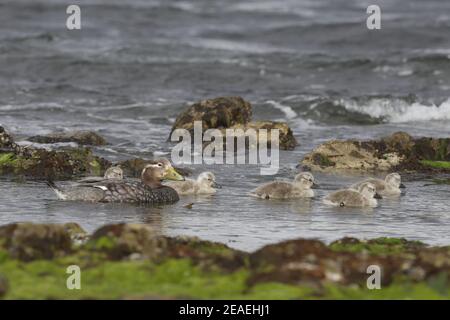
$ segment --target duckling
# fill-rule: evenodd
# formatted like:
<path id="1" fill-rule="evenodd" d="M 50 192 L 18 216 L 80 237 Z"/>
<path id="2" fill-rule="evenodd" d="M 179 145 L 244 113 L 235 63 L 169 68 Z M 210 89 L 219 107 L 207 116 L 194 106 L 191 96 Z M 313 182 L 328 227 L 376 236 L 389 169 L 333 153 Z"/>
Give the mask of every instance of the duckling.
<path id="1" fill-rule="evenodd" d="M 187 179 L 184 181 L 173 181 L 167 182 L 164 184 L 176 190 L 179 195 L 202 194 L 212 194 L 216 193 L 216 189 L 220 189 L 221 187 L 216 181 L 215 175 L 211 172 L 202 172 L 196 180 L 191 179 Z"/>
<path id="2" fill-rule="evenodd" d="M 377 199 L 383 198 L 377 193 L 375 185 L 369 182 L 364 182 L 366 183 L 361 184 L 358 189 L 349 189 L 339 190 L 326 196 L 323 202 L 328 205 L 344 207 L 376 207 L 378 204 Z"/>
<path id="3" fill-rule="evenodd" d="M 402 183 L 400 174 L 396 173 L 391 173 L 386 176 L 384 180 L 372 178 L 367 179 L 361 182 L 355 184 L 350 187 L 354 189 L 358 189 L 360 185 L 366 182 L 369 182 L 375 185 L 377 191 L 380 195 L 384 196 L 401 195 L 401 189 L 406 187 Z"/>
<path id="4" fill-rule="evenodd" d="M 47 182 L 61 200 L 74 200 L 96 202 L 116 202 L 139 203 L 164 204 L 174 203 L 178 201 L 179 197 L 176 191 L 172 188 L 161 184 L 164 179 L 177 181 L 184 180 L 184 177 L 177 173 L 168 160 L 163 158 L 146 165 L 142 171 L 140 182 L 134 181 L 107 181 L 90 185 L 75 186 L 70 188 L 63 189 L 57 186 L 51 181 Z"/>
<path id="5" fill-rule="evenodd" d="M 312 174 L 308 172 L 304 172 L 296 175 L 293 182 L 283 181 L 274 181 L 263 185 L 255 189 L 250 195 L 260 198 L 265 199 L 279 199 L 302 198 L 309 198 L 314 197 L 314 191 L 310 189 L 316 186 L 314 178 Z"/>
<path id="6" fill-rule="evenodd" d="M 103 183 L 106 181 L 118 181 L 123 180 L 123 171 L 121 167 L 119 166 L 113 166 L 108 168 L 105 172 L 103 177 L 86 177 L 81 179 L 77 181 L 77 185 L 87 184 L 98 183 Z"/>

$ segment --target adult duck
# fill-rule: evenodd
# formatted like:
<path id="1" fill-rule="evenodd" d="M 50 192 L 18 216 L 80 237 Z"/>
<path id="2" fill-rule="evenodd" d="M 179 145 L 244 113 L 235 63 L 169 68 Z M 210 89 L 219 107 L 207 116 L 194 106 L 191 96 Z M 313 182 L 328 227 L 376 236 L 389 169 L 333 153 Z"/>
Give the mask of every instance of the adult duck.
<path id="1" fill-rule="evenodd" d="M 162 180 L 173 180 L 180 181 L 185 179 L 172 166 L 169 160 L 162 158 L 151 162 L 143 168 L 141 175 L 141 181 L 107 181 L 90 185 L 73 186 L 68 188 L 64 188 L 58 187 L 53 181 L 48 181 L 48 185 L 54 190 L 59 199 L 77 201 L 102 202 L 146 203 L 147 204 L 168 204 L 177 202 L 179 199 L 178 193 L 172 188 L 161 184 Z"/>

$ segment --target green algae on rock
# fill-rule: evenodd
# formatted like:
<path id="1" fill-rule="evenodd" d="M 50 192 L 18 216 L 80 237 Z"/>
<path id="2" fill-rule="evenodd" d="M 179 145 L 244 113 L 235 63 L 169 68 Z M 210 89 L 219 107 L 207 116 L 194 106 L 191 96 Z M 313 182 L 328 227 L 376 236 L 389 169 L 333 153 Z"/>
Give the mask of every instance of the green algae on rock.
<path id="1" fill-rule="evenodd" d="M 65 148 L 57 150 L 49 150 L 37 148 L 25 147 L 16 144 L 11 136 L 0 126 L 0 174 L 8 174 L 29 176 L 35 179 L 52 179 L 69 178 L 75 175 L 81 175 L 85 174 L 92 175 L 100 175 L 112 164 L 104 159 L 93 155 L 91 149 L 82 147 L 78 148 Z"/>
<path id="2" fill-rule="evenodd" d="M 300 165 L 311 170 L 324 171 L 346 170 L 373 171 L 414 171 L 419 172 L 434 171 L 445 171 L 450 170 L 448 164 L 450 160 L 450 138 L 414 138 L 403 132 L 397 132 L 392 135 L 382 139 L 369 141 L 345 140 L 335 140 L 324 143 L 305 156 Z"/>
<path id="3" fill-rule="evenodd" d="M 450 297 L 450 247 L 429 247 L 419 242 L 393 238 L 380 238 L 368 240 L 345 238 L 334 242 L 328 246 L 317 240 L 296 239 L 266 246 L 252 253 L 241 252 L 221 244 L 190 237 L 164 237 L 148 225 L 126 224 L 107 225 L 98 229 L 87 243 L 79 246 L 70 245 L 69 229 L 78 229 L 76 225 L 14 224 L 0 228 L 0 289 L 5 299 L 147 299 L 172 298 L 225 299 L 445 299 Z M 67 278 L 66 269 L 69 265 L 78 265 L 82 271 L 82 290 L 67 290 L 65 283 Z M 366 288 L 367 267 L 376 264 L 382 269 L 382 290 L 370 290 Z"/>

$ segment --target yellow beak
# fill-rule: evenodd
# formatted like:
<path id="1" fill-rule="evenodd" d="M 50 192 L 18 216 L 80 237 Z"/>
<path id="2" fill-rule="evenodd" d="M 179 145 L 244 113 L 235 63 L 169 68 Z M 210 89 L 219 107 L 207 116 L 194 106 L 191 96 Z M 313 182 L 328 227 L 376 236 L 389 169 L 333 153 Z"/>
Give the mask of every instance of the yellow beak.
<path id="1" fill-rule="evenodd" d="M 171 167 L 167 169 L 163 177 L 163 179 L 168 180 L 183 181 L 186 179 L 181 175 L 172 167 Z"/>

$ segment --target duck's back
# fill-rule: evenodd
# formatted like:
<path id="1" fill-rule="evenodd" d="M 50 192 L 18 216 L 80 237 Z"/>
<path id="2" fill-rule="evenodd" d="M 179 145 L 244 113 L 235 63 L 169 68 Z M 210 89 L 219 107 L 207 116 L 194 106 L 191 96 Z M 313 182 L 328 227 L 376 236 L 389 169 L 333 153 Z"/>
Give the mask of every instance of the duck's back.
<path id="1" fill-rule="evenodd" d="M 163 186 L 156 188 L 151 188 L 140 182 L 124 182 L 120 183 L 109 183 L 95 187 L 103 189 L 105 195 L 101 202 L 125 202 L 144 203 L 165 204 L 176 203 L 179 199 L 178 193 L 172 187 Z"/>
<path id="2" fill-rule="evenodd" d="M 346 190 L 339 190 L 326 196 L 324 200 L 325 203 L 337 206 L 358 207 L 366 205 L 366 201 L 364 197 L 357 191 L 348 189 Z"/>

